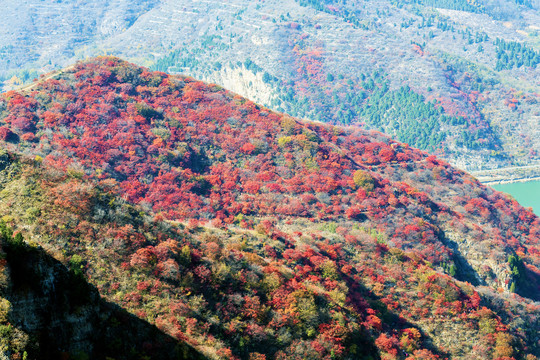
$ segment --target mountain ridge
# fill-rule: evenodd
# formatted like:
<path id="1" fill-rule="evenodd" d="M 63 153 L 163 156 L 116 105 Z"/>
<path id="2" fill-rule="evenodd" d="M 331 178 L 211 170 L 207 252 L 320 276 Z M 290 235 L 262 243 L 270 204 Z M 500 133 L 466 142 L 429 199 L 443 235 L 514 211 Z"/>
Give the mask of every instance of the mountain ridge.
<path id="1" fill-rule="evenodd" d="M 31 244 L 36 244 L 68 267 L 75 265 L 102 296 L 211 358 L 281 358 L 285 357 L 434 359 L 439 358 L 529 358 L 539 353 L 535 340 L 539 290 L 538 217 L 509 198 L 479 183 L 475 178 L 426 153 L 397 142 L 378 132 L 302 121 L 272 111 L 217 86 L 186 77 L 153 72 L 112 57 L 99 57 L 73 66 L 33 86 L 26 93 L 6 92 L 0 101 L 0 139 L 10 153 L 2 155 L 0 215 Z"/>
<path id="2" fill-rule="evenodd" d="M 88 14 L 88 18 L 95 17 L 95 26 L 82 29 L 80 34 L 71 28 L 67 19 L 57 31 L 41 21 L 32 9 L 44 5 L 29 3 L 25 14 L 36 23 L 37 28 L 24 28 L 25 22 L 18 22 L 12 27 L 18 30 L 5 36 L 5 69 L 12 68 L 21 57 L 13 55 L 25 49 L 24 56 L 42 52 L 43 48 L 16 39 L 30 37 L 34 30 L 62 50 L 29 63 L 25 70 L 12 80 L 30 80 L 41 72 L 28 73 L 29 68 L 50 70 L 87 56 L 112 53 L 161 71 L 185 73 L 210 82 L 218 83 L 276 110 L 300 117 L 338 124 L 356 123 L 372 129 L 381 130 L 402 141 L 444 157 L 453 164 L 469 171 L 538 164 L 538 116 L 534 105 L 538 103 L 537 60 L 540 53 L 537 43 L 538 4 L 509 1 L 481 1 L 473 7 L 465 1 L 435 2 L 414 1 L 340 2 L 299 1 L 254 3 L 240 0 L 227 3 L 160 1 L 142 7 L 133 2 L 121 7 L 119 19 L 130 25 L 98 36 L 103 18 Z M 69 1 L 45 9 L 60 19 L 81 16 Z M 92 38 L 89 44 L 78 43 L 79 36 Z M 4 74 L 7 81 L 13 74 Z"/>

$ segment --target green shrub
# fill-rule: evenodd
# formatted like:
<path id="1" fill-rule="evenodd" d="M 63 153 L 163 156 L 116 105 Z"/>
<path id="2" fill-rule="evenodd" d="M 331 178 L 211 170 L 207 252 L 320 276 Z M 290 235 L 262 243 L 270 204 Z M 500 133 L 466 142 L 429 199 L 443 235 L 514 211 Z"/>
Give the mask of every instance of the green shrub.
<path id="1" fill-rule="evenodd" d="M 374 190 L 375 185 L 375 181 L 371 175 L 366 171 L 360 170 L 356 170 L 353 176 L 353 180 L 357 188 L 362 188 L 367 191 L 365 192 L 370 192 Z"/>

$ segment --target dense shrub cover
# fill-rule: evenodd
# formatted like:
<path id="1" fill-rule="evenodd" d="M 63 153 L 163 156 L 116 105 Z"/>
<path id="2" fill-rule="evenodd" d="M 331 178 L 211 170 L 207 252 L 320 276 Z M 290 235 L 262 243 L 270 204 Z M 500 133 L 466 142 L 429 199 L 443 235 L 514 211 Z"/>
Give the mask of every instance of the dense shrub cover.
<path id="1" fill-rule="evenodd" d="M 302 122 L 282 114 L 274 113 L 215 85 L 146 70 L 114 58 L 104 57 L 81 63 L 34 87 L 26 94 L 7 92 L 0 101 L 0 116 L 5 134 L 4 147 L 30 156 L 39 168 L 29 167 L 19 179 L 36 191 L 36 204 L 30 204 L 21 192 L 5 193 L 20 209 L 29 234 L 48 234 L 58 240 L 40 240 L 67 260 L 76 253 L 85 258 L 84 273 L 104 296 L 213 358 L 380 358 L 417 359 L 468 358 L 521 358 L 538 351 L 534 338 L 538 309 L 530 299 L 539 300 L 539 220 L 532 212 L 444 162 L 373 131 Z"/>

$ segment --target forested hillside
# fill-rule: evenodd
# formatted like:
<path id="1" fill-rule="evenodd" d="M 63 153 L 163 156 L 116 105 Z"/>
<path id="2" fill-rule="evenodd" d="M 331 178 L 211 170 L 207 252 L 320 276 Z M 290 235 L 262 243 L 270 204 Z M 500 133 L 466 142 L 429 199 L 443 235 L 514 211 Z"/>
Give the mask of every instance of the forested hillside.
<path id="1" fill-rule="evenodd" d="M 133 357 L 149 354 L 154 350 L 174 354 L 169 341 L 178 342 L 177 351 L 194 351 L 213 359 L 283 359 L 287 358 L 358 359 L 535 359 L 539 352 L 537 337 L 540 291 L 540 252 L 538 248 L 540 219 L 510 198 L 479 183 L 473 177 L 428 154 L 373 131 L 301 121 L 256 104 L 217 85 L 145 69 L 111 57 L 102 57 L 73 66 L 23 92 L 6 92 L 0 100 L 0 137 L 6 153 L 1 156 L 0 231 L 8 254 L 5 274 L 17 275 L 21 268 L 17 259 L 36 248 L 48 263 L 56 261 L 80 282 L 87 282 L 106 303 L 114 304 L 138 319 L 113 314 L 109 308 L 94 308 L 104 320 L 89 326 L 117 331 L 118 322 L 135 333 L 146 323 L 156 327 L 164 336 L 126 344 Z M 39 334 L 39 322 L 28 322 L 16 311 L 5 311 L 3 339 L 7 356 L 53 357 L 60 350 L 48 348 L 45 341 L 15 343 L 14 334 Z M 100 340 L 71 342 L 68 337 L 57 340 L 67 356 L 108 356 L 118 343 Z M 6 275 L 2 292 L 5 308 L 17 309 L 22 303 Z M 29 289 L 55 283 L 58 275 L 35 274 Z M 74 304 L 74 312 L 81 315 L 86 304 Z"/>
<path id="2" fill-rule="evenodd" d="M 147 2 L 116 0 L 108 5 L 96 0 L 82 6 L 73 0 L 51 3 L 33 0 L 21 4 L 8 1 L 0 38 L 0 74 L 6 91 L 79 59 L 104 53 L 120 55 L 155 70 L 185 74 L 224 86 L 272 109 L 306 119 L 345 125 L 354 124 L 384 132 L 398 140 L 442 157 L 462 169 L 473 170 L 539 165 L 540 148 L 538 103 L 539 85 L 539 5 L 533 1 L 502 0 L 498 1 L 351 0 L 346 2 L 330 0 L 203 1 L 167 0 Z"/>

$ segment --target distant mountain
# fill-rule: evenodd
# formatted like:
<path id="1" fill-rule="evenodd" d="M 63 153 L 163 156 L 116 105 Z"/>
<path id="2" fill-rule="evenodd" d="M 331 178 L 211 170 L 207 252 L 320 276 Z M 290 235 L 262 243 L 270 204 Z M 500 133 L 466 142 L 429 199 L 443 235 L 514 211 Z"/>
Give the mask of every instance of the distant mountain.
<path id="1" fill-rule="evenodd" d="M 0 100 L 0 139 L 6 152 L 0 156 L 0 233 L 6 257 L 0 309 L 7 309 L 0 321 L 8 331 L 0 333 L 6 356 L 19 354 L 41 359 L 58 355 L 125 358 L 151 357 L 153 350 L 176 357 L 263 359 L 303 358 L 318 359 L 533 359 L 540 355 L 537 339 L 540 287 L 539 218 L 505 195 L 483 185 L 469 175 L 428 154 L 374 131 L 302 121 L 258 105 L 217 85 L 146 70 L 112 57 L 100 57 L 65 69 L 21 92 L 7 91 Z M 89 336 L 96 331 L 119 331 L 115 324 L 133 334 L 131 342 Z M 80 303 L 78 289 L 65 285 L 71 282 L 102 298 Z M 29 322 L 25 314 L 40 303 L 40 314 L 54 313 Z M 58 332 L 60 323 L 78 330 L 57 337 L 38 334 Z M 70 313 L 46 311 L 58 303 L 58 295 Z M 84 326 L 89 307 L 102 319 Z M 43 264 L 33 270 L 21 265 L 30 262 Z M 160 337 L 144 335 L 152 333 L 154 325 L 161 333 Z M 167 344 L 178 341 L 176 350 Z"/>
<path id="2" fill-rule="evenodd" d="M 87 56 L 106 53 L 115 54 L 160 71 L 182 73 L 224 86 L 275 110 L 286 112 L 294 116 L 336 124 L 363 124 L 366 128 L 380 130 L 403 142 L 439 155 L 463 169 L 475 170 L 540 164 L 539 116 L 538 109 L 540 48 L 538 44 L 540 18 L 538 1 L 485 0 L 472 2 L 463 0 L 441 1 L 414 0 L 346 1 L 321 0 L 275 1 L 185 1 L 181 0 L 89 2 L 32 0 L 24 2 L 6 2 L 0 33 L 0 74 L 4 79 L 6 89 Z"/>

